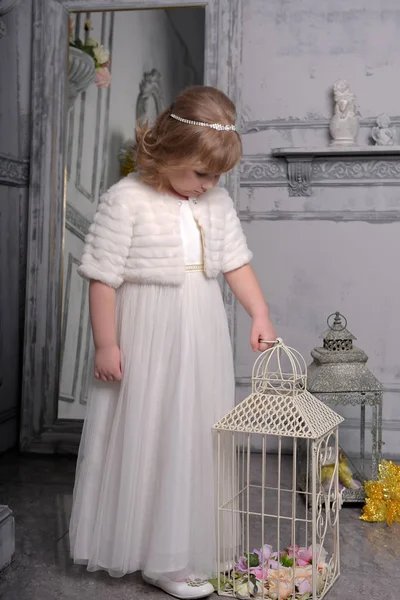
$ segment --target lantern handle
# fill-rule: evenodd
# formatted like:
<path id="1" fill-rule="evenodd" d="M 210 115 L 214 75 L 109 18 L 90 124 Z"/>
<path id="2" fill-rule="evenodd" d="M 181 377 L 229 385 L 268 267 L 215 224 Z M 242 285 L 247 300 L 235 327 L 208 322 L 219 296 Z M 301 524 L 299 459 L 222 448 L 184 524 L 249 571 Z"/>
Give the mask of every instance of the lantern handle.
<path id="1" fill-rule="evenodd" d="M 331 314 L 327 319 L 327 323 L 328 327 L 332 330 L 338 331 L 342 331 L 347 328 L 347 319 L 339 311 L 335 311 L 337 312 Z M 341 322 L 341 319 L 344 319 L 345 324 L 340 327 L 335 327 L 335 321 L 336 321 Z M 330 320 L 333 317 L 335 317 L 335 320 L 332 326 L 331 327 Z"/>

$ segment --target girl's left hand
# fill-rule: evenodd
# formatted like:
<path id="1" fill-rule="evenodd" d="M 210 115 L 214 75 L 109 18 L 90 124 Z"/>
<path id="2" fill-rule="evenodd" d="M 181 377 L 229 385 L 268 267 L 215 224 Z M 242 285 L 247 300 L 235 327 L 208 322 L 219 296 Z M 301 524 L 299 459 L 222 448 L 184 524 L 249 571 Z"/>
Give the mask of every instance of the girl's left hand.
<path id="1" fill-rule="evenodd" d="M 263 316 L 261 317 L 256 317 L 253 319 L 251 331 L 250 340 L 251 346 L 254 352 L 259 351 L 264 351 L 271 347 L 277 338 L 277 334 L 274 327 L 271 322 L 268 316 Z M 261 340 L 269 342 L 269 344 L 259 341 Z"/>

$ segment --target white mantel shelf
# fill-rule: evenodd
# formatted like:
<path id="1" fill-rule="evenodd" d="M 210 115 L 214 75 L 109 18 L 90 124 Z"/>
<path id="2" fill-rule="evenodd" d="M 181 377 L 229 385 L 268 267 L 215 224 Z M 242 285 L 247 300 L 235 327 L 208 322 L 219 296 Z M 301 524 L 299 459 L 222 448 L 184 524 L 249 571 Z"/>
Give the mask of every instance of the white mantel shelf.
<path id="1" fill-rule="evenodd" d="M 395 169 L 399 176 L 398 184 L 400 185 L 400 163 L 396 162 L 400 160 L 400 146 L 338 146 L 333 145 L 319 148 L 305 147 L 290 147 L 276 148 L 271 151 L 272 156 L 278 159 L 286 159 L 289 191 L 290 196 L 310 196 L 312 191 L 312 183 L 313 177 L 321 168 L 322 162 L 327 163 L 359 163 L 361 173 L 363 173 L 362 164 L 369 165 L 367 170 L 385 161 L 392 163 L 393 171 L 393 161 L 396 161 Z M 371 184 L 366 176 L 364 185 Z"/>
<path id="2" fill-rule="evenodd" d="M 400 146 L 332 146 L 317 148 L 303 148 L 299 147 L 277 148 L 272 150 L 272 155 L 278 157 L 283 157 L 292 158 L 297 157 L 306 159 L 319 156 L 324 157 L 339 157 L 370 156 L 381 156 L 400 155 Z"/>

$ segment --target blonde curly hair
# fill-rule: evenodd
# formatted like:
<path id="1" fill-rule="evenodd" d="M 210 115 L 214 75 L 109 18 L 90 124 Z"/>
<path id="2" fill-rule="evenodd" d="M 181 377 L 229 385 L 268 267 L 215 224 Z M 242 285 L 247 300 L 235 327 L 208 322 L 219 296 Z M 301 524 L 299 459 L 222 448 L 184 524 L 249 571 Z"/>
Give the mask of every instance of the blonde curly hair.
<path id="1" fill-rule="evenodd" d="M 141 180 L 157 189 L 162 189 L 166 183 L 165 175 L 168 171 L 186 169 L 201 170 L 212 175 L 220 175 L 229 171 L 239 162 L 242 154 L 242 144 L 239 134 L 235 131 L 220 131 L 210 128 L 183 123 L 174 119 L 170 116 L 172 112 L 180 117 L 190 120 L 208 123 L 219 123 L 225 125 L 234 125 L 236 118 L 236 108 L 228 97 L 218 89 L 207 86 L 194 86 L 180 93 L 173 104 L 161 113 L 152 127 L 137 124 L 136 133 L 137 140 L 136 161 Z"/>

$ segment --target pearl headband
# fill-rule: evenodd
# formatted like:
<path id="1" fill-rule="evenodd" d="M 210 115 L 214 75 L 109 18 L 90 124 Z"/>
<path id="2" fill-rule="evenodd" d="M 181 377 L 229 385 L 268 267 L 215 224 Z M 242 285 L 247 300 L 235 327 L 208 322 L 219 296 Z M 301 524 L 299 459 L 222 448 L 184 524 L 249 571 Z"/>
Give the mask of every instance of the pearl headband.
<path id="1" fill-rule="evenodd" d="M 213 124 L 202 122 L 190 120 L 178 116 L 170 112 L 171 117 L 176 120 L 186 124 L 207 127 L 220 131 L 236 131 L 236 125 L 225 125 L 217 123 L 213 123 Z"/>

